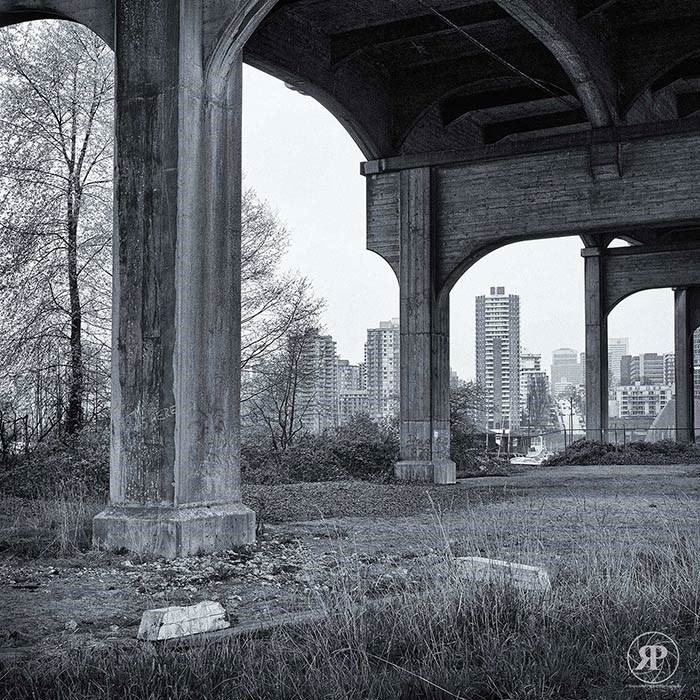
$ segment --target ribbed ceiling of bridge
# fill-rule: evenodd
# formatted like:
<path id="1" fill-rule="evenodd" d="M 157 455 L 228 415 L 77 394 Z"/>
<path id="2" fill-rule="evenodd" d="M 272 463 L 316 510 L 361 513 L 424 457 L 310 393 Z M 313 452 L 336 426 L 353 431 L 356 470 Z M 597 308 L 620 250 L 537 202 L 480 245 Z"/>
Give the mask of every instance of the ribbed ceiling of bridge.
<path id="1" fill-rule="evenodd" d="M 700 0 L 443 0 L 281 0 L 246 44 L 245 60 L 285 80 L 294 88 L 317 97 L 344 123 L 370 158 L 466 147 L 598 127 L 689 118 L 700 113 Z"/>

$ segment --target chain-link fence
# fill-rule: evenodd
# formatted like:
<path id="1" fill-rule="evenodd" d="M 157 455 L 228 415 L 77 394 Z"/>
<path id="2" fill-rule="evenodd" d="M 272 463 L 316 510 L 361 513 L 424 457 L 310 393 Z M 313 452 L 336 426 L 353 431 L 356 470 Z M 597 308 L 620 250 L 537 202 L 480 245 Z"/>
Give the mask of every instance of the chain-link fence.
<path id="1" fill-rule="evenodd" d="M 621 423 L 612 423 L 605 431 L 581 428 L 562 428 L 554 430 L 523 433 L 515 433 L 491 431 L 481 436 L 482 445 L 490 452 L 517 455 L 536 454 L 540 452 L 556 453 L 565 449 L 577 441 L 586 440 L 608 443 L 621 447 L 631 443 L 656 443 L 664 441 L 683 443 L 695 442 L 695 432 L 673 427 L 653 428 L 655 427 L 643 428 L 636 426 L 628 426 Z"/>

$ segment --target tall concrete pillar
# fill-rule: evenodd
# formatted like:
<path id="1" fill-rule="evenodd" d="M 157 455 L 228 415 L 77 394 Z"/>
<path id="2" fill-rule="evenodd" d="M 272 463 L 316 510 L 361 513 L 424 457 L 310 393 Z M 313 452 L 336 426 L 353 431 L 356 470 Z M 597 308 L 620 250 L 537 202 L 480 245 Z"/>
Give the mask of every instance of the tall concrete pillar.
<path id="1" fill-rule="evenodd" d="M 394 468 L 398 479 L 430 481 L 442 484 L 456 483 L 455 463 L 450 460 L 449 387 L 450 372 L 449 357 L 449 298 L 439 299 L 436 287 L 436 258 L 433 237 L 433 216 L 431 176 L 430 167 L 401 171 L 400 210 L 400 363 L 401 459 Z"/>
<path id="2" fill-rule="evenodd" d="M 675 299 L 674 328 L 675 338 L 676 427 L 676 439 L 680 442 L 695 442 L 694 365 L 693 338 L 694 332 L 700 324 L 700 288 L 676 288 L 674 291 Z"/>
<path id="3" fill-rule="evenodd" d="M 586 352 L 585 380 L 586 392 L 586 434 L 588 439 L 604 441 L 607 437 L 608 419 L 608 341 L 607 312 L 604 295 L 604 248 L 587 248 L 582 251 L 585 269 L 585 318 Z"/>
<path id="4" fill-rule="evenodd" d="M 254 539 L 254 513 L 241 504 L 239 446 L 240 342 L 240 189 L 241 65 L 239 56 L 228 74 L 216 83 L 204 79 L 200 4 L 182 0 L 116 0 L 116 117 L 112 409 L 110 505 L 94 519 L 94 540 L 98 545 L 172 557 L 225 548 Z"/>

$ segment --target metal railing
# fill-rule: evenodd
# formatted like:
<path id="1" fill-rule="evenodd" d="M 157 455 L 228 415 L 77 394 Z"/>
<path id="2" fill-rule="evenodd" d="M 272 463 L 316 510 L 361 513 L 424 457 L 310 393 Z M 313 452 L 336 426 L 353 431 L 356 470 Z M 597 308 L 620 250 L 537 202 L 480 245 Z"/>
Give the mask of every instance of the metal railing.
<path id="1" fill-rule="evenodd" d="M 653 428 L 644 428 L 614 424 L 603 431 L 599 430 L 580 428 L 576 429 L 562 428 L 556 430 L 533 432 L 529 434 L 512 434 L 505 439 L 493 440 L 496 445 L 501 444 L 508 452 L 525 454 L 531 445 L 541 444 L 545 449 L 555 452 L 565 449 L 573 443 L 582 440 L 587 440 L 611 444 L 622 447 L 631 443 L 653 443 L 665 441 L 683 443 L 696 442 L 696 438 L 700 436 L 700 429 L 694 434 L 684 429 L 677 429 L 673 427 Z"/>

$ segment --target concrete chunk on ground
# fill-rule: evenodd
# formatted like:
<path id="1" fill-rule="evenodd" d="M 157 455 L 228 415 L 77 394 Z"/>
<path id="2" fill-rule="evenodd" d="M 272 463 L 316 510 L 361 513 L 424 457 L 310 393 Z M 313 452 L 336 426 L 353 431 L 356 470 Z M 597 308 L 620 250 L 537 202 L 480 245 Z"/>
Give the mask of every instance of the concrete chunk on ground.
<path id="1" fill-rule="evenodd" d="M 473 580 L 487 582 L 507 582 L 523 590 L 545 592 L 551 590 L 551 581 L 545 568 L 480 557 L 456 557 L 455 561 L 459 571 Z"/>
<path id="2" fill-rule="evenodd" d="M 180 607 L 172 607 L 148 610 L 143 613 L 137 636 L 138 639 L 146 641 L 158 641 L 229 628 L 230 624 L 226 617 L 226 611 L 220 603 L 213 601 L 204 601 L 195 605 Z"/>

